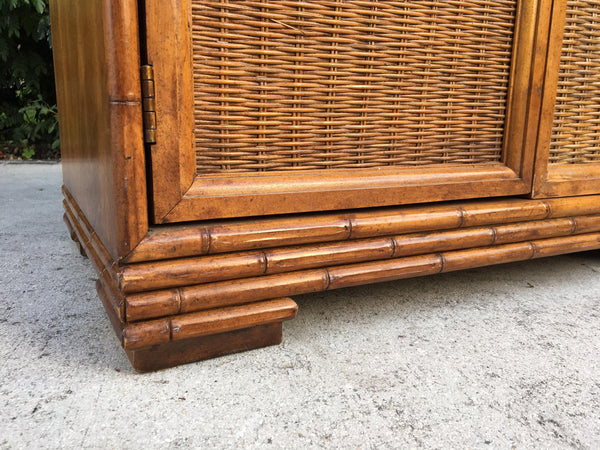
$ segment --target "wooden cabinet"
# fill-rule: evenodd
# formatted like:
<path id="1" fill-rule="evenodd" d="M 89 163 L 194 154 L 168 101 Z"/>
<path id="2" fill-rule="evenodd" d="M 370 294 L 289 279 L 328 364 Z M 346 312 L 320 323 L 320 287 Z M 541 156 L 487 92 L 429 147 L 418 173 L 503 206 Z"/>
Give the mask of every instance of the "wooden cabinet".
<path id="1" fill-rule="evenodd" d="M 135 368 L 149 370 L 281 341 L 281 322 L 294 317 L 297 309 L 291 295 L 596 248 L 600 248 L 600 121 L 600 5 L 590 0 L 341 1 L 225 0 L 51 0 L 51 9 L 64 170 L 65 219 L 73 235 L 99 271 L 98 292 Z"/>

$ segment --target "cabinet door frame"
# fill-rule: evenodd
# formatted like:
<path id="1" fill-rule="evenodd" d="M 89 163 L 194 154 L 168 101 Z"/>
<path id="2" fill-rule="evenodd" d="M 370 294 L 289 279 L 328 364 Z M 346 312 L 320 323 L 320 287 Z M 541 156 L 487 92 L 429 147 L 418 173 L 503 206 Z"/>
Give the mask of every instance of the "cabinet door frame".
<path id="1" fill-rule="evenodd" d="M 569 164 L 553 166 L 549 164 L 550 148 L 557 95 L 558 82 L 560 74 L 560 64 L 567 11 L 567 0 L 553 0 L 549 36 L 547 63 L 544 76 L 541 113 L 536 150 L 532 198 L 560 197 L 595 194 L 600 193 L 600 163 L 580 164 Z"/>
<path id="2" fill-rule="evenodd" d="M 145 0 L 146 59 L 154 68 L 156 92 L 157 142 L 149 150 L 151 206 L 150 214 L 156 224 L 174 222 L 385 206 L 485 197 L 522 195 L 531 193 L 534 152 L 542 93 L 541 89 L 535 88 L 535 79 L 541 84 L 545 65 L 551 0 L 518 1 L 509 84 L 502 162 L 496 164 L 431 166 L 427 168 L 397 168 L 341 170 L 336 172 L 314 171 L 301 173 L 243 174 L 196 176 L 193 121 L 193 85 L 191 35 L 191 0 Z"/>

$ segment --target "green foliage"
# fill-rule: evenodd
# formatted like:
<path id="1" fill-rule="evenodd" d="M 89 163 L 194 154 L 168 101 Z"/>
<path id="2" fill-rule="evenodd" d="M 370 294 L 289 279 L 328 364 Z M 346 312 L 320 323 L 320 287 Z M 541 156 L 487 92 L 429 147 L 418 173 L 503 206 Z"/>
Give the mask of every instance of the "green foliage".
<path id="1" fill-rule="evenodd" d="M 56 155 L 59 144 L 52 60 L 50 24 L 48 12 L 48 0 L 0 0 L 0 143 L 16 149 L 20 156 L 29 159 L 35 156 Z"/>

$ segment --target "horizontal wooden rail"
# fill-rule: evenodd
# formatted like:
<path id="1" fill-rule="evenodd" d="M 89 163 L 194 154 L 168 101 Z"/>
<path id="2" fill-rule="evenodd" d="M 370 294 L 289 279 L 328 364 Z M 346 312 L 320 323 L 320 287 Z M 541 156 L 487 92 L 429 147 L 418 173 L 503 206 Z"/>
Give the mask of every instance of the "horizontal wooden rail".
<path id="1" fill-rule="evenodd" d="M 289 320 L 296 316 L 298 308 L 296 303 L 290 297 L 219 309 L 189 314 L 184 314 L 174 317 L 126 325 L 122 332 L 123 346 L 126 350 L 138 349 L 175 341 L 216 334 Z"/>
<path id="2" fill-rule="evenodd" d="M 119 274 L 120 289 L 126 294 L 243 278 L 253 277 L 316 268 L 424 254 L 445 251 L 487 246 L 600 231 L 600 215 L 593 215 L 535 221 L 496 226 L 478 227 L 426 233 L 415 233 L 403 235 L 285 248 L 270 249 L 240 253 L 215 255 L 126 265 Z"/>
<path id="3" fill-rule="evenodd" d="M 600 214 L 600 195 L 543 200 L 512 199 L 487 201 L 471 201 L 413 207 L 398 207 L 335 213 L 297 215 L 292 217 L 259 218 L 161 227 L 153 229 L 124 260 L 129 263 L 280 247 L 315 243 L 332 242 L 404 234 L 427 231 L 435 231 L 584 215 Z"/>
<path id="4" fill-rule="evenodd" d="M 243 304 L 269 299 L 354 285 L 431 274 L 464 268 L 521 260 L 536 256 L 543 256 L 598 248 L 597 233 L 600 229 L 599 196 L 542 201 L 516 200 L 506 201 L 514 206 L 506 214 L 511 220 L 528 219 L 519 223 L 493 225 L 506 219 L 498 209 L 500 203 L 508 207 L 506 202 L 489 202 L 455 207 L 454 212 L 460 211 L 456 229 L 433 232 L 420 232 L 376 238 L 363 238 L 340 242 L 228 254 L 118 266 L 112 260 L 72 199 L 65 190 L 65 218 L 72 233 L 82 244 L 100 275 L 100 283 L 111 301 L 111 308 L 122 323 L 143 321 L 179 314 Z M 387 212 L 379 211 L 351 223 L 379 233 L 396 229 L 400 226 L 378 221 L 390 218 Z M 448 218 L 447 204 L 435 208 L 434 216 Z M 417 227 L 412 214 L 402 213 L 404 224 L 411 223 Z M 491 226 L 475 226 L 487 220 L 493 221 Z M 562 218 L 540 220 L 541 216 Z M 562 217 L 580 213 L 591 215 Z"/>
<path id="5" fill-rule="evenodd" d="M 463 269 L 517 261 L 534 258 L 600 248 L 600 232 L 586 234 L 537 240 L 492 246 L 375 261 L 257 277 L 203 284 L 174 289 L 134 294 L 126 296 L 126 313 L 127 321 L 137 321 L 253 302 L 273 298 L 289 296 L 377 282 L 427 275 Z"/>

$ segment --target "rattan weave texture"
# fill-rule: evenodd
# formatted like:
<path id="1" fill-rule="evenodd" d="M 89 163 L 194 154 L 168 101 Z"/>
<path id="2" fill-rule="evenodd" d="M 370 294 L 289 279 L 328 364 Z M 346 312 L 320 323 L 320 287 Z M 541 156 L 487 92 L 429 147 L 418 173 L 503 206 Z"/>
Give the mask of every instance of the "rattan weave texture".
<path id="1" fill-rule="evenodd" d="M 419 166 L 448 163 L 471 164 L 498 162 L 501 157 L 516 7 L 516 0 L 463 0 L 355 1 L 333 0 L 307 1 L 279 0 L 192 0 L 192 30 L 197 168 L 199 174 L 293 170 L 342 169 L 394 166 Z"/>
<path id="2" fill-rule="evenodd" d="M 568 0 L 565 30 L 560 66 L 560 74 L 557 91 L 557 97 L 550 151 L 550 163 L 559 165 L 570 164 L 600 163 L 600 0 Z"/>

